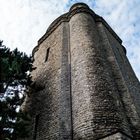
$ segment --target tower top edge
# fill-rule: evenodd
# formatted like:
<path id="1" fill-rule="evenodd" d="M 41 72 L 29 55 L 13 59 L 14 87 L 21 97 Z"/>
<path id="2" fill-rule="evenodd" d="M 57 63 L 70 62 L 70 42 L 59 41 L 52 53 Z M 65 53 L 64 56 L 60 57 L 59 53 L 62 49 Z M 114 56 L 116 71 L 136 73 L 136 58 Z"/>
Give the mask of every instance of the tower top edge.
<path id="1" fill-rule="evenodd" d="M 84 3 L 80 2 L 81 3 L 76 3 L 72 5 L 69 11 L 75 10 L 77 8 L 85 8 L 90 9 L 88 5 Z"/>
<path id="2" fill-rule="evenodd" d="M 38 41 L 38 42 L 37 46 L 33 49 L 32 54 L 34 57 L 34 53 L 39 49 L 39 45 L 55 30 L 62 22 L 69 22 L 72 16 L 73 16 L 78 13 L 86 13 L 92 16 L 95 20 L 95 22 L 100 22 L 106 26 L 107 28 L 119 42 L 121 45 L 122 41 L 119 37 L 112 29 L 104 19 L 95 13 L 94 12 L 92 9 L 90 9 L 88 5 L 84 3 L 74 3 L 76 4 L 72 5 L 69 11 L 69 12 L 66 13 L 60 16 L 53 21 L 48 28 L 46 32 Z"/>

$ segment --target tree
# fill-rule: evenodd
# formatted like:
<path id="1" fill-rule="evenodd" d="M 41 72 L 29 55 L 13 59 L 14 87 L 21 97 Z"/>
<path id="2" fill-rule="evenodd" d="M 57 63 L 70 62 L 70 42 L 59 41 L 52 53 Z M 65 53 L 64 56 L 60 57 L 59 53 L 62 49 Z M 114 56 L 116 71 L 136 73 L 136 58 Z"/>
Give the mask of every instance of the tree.
<path id="1" fill-rule="evenodd" d="M 8 48 L 4 46 L 2 41 L 0 41 L 0 139 L 3 140 L 7 138 L 7 139 L 16 140 L 17 137 L 24 137 L 28 130 L 26 129 L 25 128 L 29 119 L 28 115 L 26 113 L 26 115 L 19 111 L 22 103 L 25 97 L 25 91 L 27 87 L 31 82 L 29 72 L 31 70 L 32 64 L 31 57 L 28 57 L 25 53 L 21 52 L 16 48 L 16 49 L 12 51 Z"/>

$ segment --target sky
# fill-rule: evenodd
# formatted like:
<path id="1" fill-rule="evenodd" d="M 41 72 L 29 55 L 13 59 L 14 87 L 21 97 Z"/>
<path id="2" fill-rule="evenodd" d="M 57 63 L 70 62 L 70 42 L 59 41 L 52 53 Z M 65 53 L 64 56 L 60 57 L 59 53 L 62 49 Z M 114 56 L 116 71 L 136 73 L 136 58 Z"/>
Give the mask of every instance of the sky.
<path id="1" fill-rule="evenodd" d="M 45 33 L 48 27 L 57 17 L 66 12 L 67 12 L 72 5 L 77 2 L 83 2 L 89 5 L 89 6 L 94 12 L 103 17 L 118 35 L 122 39 L 123 43 L 127 50 L 127 55 L 130 62 L 137 76 L 140 80 L 140 27 L 140 0 L 0 0 L 0 40 L 4 40 L 3 44 L 12 49 L 17 48 L 21 51 L 25 52 L 29 55 L 31 54 L 32 50 L 37 44 L 37 42 L 41 36 Z"/>

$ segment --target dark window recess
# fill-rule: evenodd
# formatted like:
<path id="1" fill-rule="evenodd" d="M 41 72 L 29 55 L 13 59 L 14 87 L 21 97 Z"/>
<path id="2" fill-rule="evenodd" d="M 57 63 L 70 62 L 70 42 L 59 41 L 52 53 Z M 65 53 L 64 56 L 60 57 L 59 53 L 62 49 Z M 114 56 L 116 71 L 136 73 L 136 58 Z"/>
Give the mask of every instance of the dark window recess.
<path id="1" fill-rule="evenodd" d="M 48 48 L 46 54 L 45 62 L 49 61 L 48 60 L 50 48 Z"/>
<path id="2" fill-rule="evenodd" d="M 36 115 L 35 120 L 34 132 L 34 136 L 33 140 L 36 140 L 37 134 L 37 130 L 39 119 L 39 115 Z"/>

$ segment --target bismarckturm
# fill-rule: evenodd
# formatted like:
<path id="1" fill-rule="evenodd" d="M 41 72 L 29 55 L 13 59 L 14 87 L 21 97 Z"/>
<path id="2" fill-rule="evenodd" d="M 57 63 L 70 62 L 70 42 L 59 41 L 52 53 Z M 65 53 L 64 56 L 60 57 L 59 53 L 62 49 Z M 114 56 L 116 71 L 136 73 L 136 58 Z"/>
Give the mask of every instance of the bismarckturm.
<path id="1" fill-rule="evenodd" d="M 26 103 L 26 108 L 30 112 L 32 119 L 32 131 L 29 140 L 140 140 L 140 84 L 126 56 L 126 50 L 122 43 L 122 41 L 103 18 L 90 9 L 85 3 L 76 3 L 70 8 L 69 12 L 66 13 L 57 18 L 49 27 L 44 35 L 39 39 L 38 44 L 33 50 L 33 54 L 34 60 L 33 65 L 34 69 L 32 72 L 32 79 L 33 83 L 32 88 L 32 92 L 27 96 Z"/>

